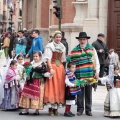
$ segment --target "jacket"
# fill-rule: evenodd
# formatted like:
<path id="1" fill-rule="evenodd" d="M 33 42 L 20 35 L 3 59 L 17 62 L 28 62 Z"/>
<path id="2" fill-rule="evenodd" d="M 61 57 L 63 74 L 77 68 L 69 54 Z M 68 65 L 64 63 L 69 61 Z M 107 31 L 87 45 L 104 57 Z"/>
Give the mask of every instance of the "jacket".
<path id="1" fill-rule="evenodd" d="M 10 40 L 7 36 L 4 40 L 3 45 L 2 47 L 5 48 L 5 47 L 9 47 L 10 43 Z"/>
<path id="2" fill-rule="evenodd" d="M 92 46 L 96 49 L 98 56 L 100 64 L 105 64 L 105 59 L 107 58 L 108 54 L 108 49 L 104 42 L 102 42 L 102 41 L 98 39 L 92 43 Z M 101 53 L 98 51 L 101 49 L 105 50 Z"/>
<path id="3" fill-rule="evenodd" d="M 68 55 L 68 51 L 69 47 L 68 49 L 68 44 L 66 40 L 67 39 L 62 39 L 61 42 L 65 47 L 66 49 L 66 55 Z"/>
<path id="4" fill-rule="evenodd" d="M 43 37 L 39 36 L 38 37 L 33 39 L 32 45 L 28 53 L 29 56 L 32 52 L 33 53 L 37 51 L 39 51 L 43 52 L 43 43 L 42 38 Z"/>

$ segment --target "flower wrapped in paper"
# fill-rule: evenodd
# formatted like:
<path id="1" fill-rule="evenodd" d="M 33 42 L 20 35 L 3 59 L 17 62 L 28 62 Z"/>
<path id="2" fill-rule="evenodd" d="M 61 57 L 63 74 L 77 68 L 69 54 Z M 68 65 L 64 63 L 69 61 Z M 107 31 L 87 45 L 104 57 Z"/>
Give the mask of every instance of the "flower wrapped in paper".
<path id="1" fill-rule="evenodd" d="M 26 74 L 27 79 L 29 80 L 30 78 L 30 74 L 32 71 L 32 66 L 30 62 L 26 62 L 22 65 L 24 66 L 24 71 Z"/>
<path id="2" fill-rule="evenodd" d="M 87 78 L 80 80 L 76 79 L 75 82 L 74 82 L 76 86 L 82 86 L 90 84 L 89 85 L 96 83 L 98 83 L 98 80 L 94 78 Z"/>
<path id="3" fill-rule="evenodd" d="M 87 84 L 91 84 L 89 85 L 96 83 L 98 83 L 98 80 L 94 78 L 87 78 L 85 79 L 87 82 Z"/>
<path id="4" fill-rule="evenodd" d="M 87 81 L 85 80 L 79 80 L 77 79 L 74 81 L 75 85 L 79 87 L 79 86 L 83 86 L 87 84 Z"/>

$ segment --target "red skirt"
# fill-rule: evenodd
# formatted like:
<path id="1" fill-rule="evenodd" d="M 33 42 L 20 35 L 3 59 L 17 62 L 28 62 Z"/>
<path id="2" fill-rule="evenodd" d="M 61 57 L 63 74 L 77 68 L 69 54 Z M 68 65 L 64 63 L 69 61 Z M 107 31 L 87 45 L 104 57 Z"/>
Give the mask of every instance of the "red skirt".
<path id="1" fill-rule="evenodd" d="M 41 79 L 36 78 L 32 80 L 34 81 L 28 85 L 27 82 L 26 82 L 22 91 L 22 94 L 21 95 L 29 98 L 34 99 L 36 100 L 40 98 L 40 84 L 39 80 Z"/>

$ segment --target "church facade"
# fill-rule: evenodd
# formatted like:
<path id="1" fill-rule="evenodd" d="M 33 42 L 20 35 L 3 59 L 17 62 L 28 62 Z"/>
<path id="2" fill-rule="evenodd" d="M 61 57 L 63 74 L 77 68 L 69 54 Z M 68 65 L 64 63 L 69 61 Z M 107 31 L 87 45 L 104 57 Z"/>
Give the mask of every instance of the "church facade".
<path id="1" fill-rule="evenodd" d="M 100 33 L 104 33 L 106 36 L 106 44 L 107 42 L 109 48 L 115 48 L 118 52 L 119 54 L 120 48 L 120 0 L 62 0 L 62 22 L 61 27 L 63 32 L 64 31 L 65 32 L 65 36 L 69 44 L 70 51 L 74 46 L 78 44 L 78 41 L 74 38 L 79 35 L 79 32 L 84 31 L 88 34 L 87 35 L 91 37 L 92 38 L 88 41 L 91 43 L 97 39 L 97 34 Z M 41 34 L 43 37 L 44 42 L 46 45 L 49 38 L 49 37 L 53 32 L 54 30 L 58 30 L 58 20 L 54 14 L 53 13 L 54 10 L 53 5 L 53 0 L 23 0 L 23 24 L 23 28 L 28 28 L 26 29 L 31 30 L 33 28 L 37 28 L 40 30 Z"/>

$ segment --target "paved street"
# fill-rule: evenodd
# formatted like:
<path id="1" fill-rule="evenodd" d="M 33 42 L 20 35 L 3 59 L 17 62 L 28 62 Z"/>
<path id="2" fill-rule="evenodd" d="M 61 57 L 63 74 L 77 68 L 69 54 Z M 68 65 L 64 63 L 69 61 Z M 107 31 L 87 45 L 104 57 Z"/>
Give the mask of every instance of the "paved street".
<path id="1" fill-rule="evenodd" d="M 102 120 L 106 120 L 111 118 L 107 118 L 103 116 L 103 108 L 104 100 L 106 96 L 107 92 L 105 86 L 98 86 L 97 90 L 96 91 L 95 93 L 93 90 L 93 109 L 92 107 L 93 111 L 92 109 L 93 116 L 91 117 L 87 116 L 84 114 L 81 116 L 80 117 L 76 115 L 76 116 L 71 118 L 67 118 L 63 116 L 64 110 L 64 108 L 60 108 L 59 111 L 61 114 L 61 115 L 57 117 L 58 116 L 54 116 L 52 117 L 47 114 L 47 108 L 45 107 L 46 108 L 42 111 L 40 111 L 40 115 L 38 116 L 28 115 L 30 116 L 19 116 L 18 114 L 20 110 L 16 111 L 0 111 L 0 120 L 26 120 L 26 119 L 33 120 L 40 120 L 38 119 L 47 120 L 45 119 L 54 120 L 52 119 L 56 120 L 54 119 L 58 120 L 60 119 L 65 120 L 70 119 L 72 120 L 73 118 L 77 120 L 94 120 L 92 119 L 97 120 L 95 119 Z M 76 106 L 72 106 L 72 112 L 75 113 L 76 113 Z M 33 113 L 31 112 L 35 112 L 31 110 L 30 112 Z M 115 118 L 118 119 L 120 118 Z"/>

